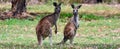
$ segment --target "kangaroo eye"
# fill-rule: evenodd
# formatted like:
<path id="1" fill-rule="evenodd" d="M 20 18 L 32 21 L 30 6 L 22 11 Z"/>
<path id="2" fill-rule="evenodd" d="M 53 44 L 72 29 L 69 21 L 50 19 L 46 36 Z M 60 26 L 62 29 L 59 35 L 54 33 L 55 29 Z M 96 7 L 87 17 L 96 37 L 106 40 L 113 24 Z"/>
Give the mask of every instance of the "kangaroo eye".
<path id="1" fill-rule="evenodd" d="M 77 9 L 76 11 L 78 11 Z"/>
<path id="2" fill-rule="evenodd" d="M 59 8 L 54 8 L 57 9 Z"/>
<path id="3" fill-rule="evenodd" d="M 74 9 L 73 11 L 75 11 Z"/>

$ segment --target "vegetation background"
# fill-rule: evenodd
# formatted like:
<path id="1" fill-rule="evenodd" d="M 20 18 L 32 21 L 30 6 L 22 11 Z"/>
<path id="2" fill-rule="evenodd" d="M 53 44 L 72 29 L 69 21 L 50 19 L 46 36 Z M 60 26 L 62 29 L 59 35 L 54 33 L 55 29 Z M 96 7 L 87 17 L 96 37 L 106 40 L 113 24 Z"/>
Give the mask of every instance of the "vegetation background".
<path id="1" fill-rule="evenodd" d="M 13 18 L 4 20 L 0 20 L 0 49 L 41 49 L 51 49 L 49 48 L 56 49 L 119 49 L 120 47 L 120 12 L 120 0 L 102 0 L 102 2 L 98 2 L 98 0 L 90 0 L 92 1 L 84 0 L 86 1 L 82 0 L 27 0 L 27 12 L 30 13 L 35 13 L 39 14 L 33 17 L 37 17 L 33 20 L 35 21 L 31 21 L 27 19 L 15 19 Z M 49 42 L 48 38 L 44 40 L 43 46 L 41 47 L 40 48 L 37 44 L 37 40 L 35 30 L 36 25 L 37 25 L 39 20 L 40 20 L 45 16 L 53 12 L 54 12 L 54 6 L 51 4 L 56 1 L 57 2 L 65 2 L 62 5 L 62 9 L 60 18 L 57 23 L 58 27 L 58 34 L 54 34 L 54 31 L 53 33 L 53 41 L 54 45 L 51 47 L 49 44 Z M 63 30 L 65 25 L 68 21 L 69 19 L 72 15 L 72 8 L 70 6 L 71 3 L 75 3 L 76 5 L 80 4 L 84 5 L 79 9 L 80 21 L 80 26 L 75 37 L 74 41 L 74 45 L 72 46 L 67 42 L 66 44 L 61 46 L 62 45 L 55 45 L 57 43 L 61 41 L 63 37 Z M 10 0 L 0 0 L 0 13 L 7 11 L 9 11 L 11 9 L 11 5 Z M 54 26 L 53 29 L 54 30 Z"/>
<path id="2" fill-rule="evenodd" d="M 46 3 L 55 1 L 67 3 L 76 3 L 74 2 L 79 3 L 91 3 L 89 2 L 94 3 L 100 2 L 105 3 L 120 3 L 120 0 L 28 0 L 26 1 L 29 2 L 31 1 L 33 4 L 33 2 L 37 2 Z M 0 2 L 3 2 L 1 3 L 6 2 L 10 2 L 12 0 L 0 0 Z"/>

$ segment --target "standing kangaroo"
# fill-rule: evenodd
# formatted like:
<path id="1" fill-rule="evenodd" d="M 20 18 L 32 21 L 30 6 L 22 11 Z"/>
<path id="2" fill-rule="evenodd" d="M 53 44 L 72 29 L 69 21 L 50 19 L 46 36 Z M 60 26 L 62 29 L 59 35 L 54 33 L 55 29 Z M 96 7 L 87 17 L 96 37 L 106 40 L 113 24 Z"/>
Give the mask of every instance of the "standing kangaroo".
<path id="1" fill-rule="evenodd" d="M 80 5 L 76 7 L 72 4 L 71 6 L 73 9 L 73 16 L 67 24 L 64 29 L 64 36 L 63 40 L 58 44 L 63 44 L 69 39 L 70 40 L 70 44 L 72 44 L 74 36 L 76 35 L 76 30 L 77 30 L 79 26 L 79 21 L 78 23 L 79 19 L 78 10 L 82 5 Z"/>
<path id="2" fill-rule="evenodd" d="M 36 31 L 38 43 L 40 45 L 42 45 L 42 40 L 43 40 L 47 37 L 49 37 L 50 41 L 50 45 L 52 45 L 52 29 L 51 29 L 55 24 L 55 35 L 57 32 L 57 27 L 56 23 L 59 17 L 61 9 L 61 3 L 59 4 L 58 5 L 55 1 L 53 4 L 55 8 L 55 9 L 54 13 L 46 16 L 40 20 L 36 28 Z M 51 9 L 50 8 L 50 10 L 51 10 Z"/>

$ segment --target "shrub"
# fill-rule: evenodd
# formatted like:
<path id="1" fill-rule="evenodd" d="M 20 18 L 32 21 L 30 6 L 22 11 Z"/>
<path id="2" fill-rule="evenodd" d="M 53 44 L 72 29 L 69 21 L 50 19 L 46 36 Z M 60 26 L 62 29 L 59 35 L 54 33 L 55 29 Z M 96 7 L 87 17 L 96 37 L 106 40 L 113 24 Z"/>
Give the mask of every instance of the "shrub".
<path id="1" fill-rule="evenodd" d="M 94 20 L 103 19 L 104 17 L 103 16 L 99 16 L 92 14 L 82 14 L 81 17 L 82 19 L 89 20 Z"/>

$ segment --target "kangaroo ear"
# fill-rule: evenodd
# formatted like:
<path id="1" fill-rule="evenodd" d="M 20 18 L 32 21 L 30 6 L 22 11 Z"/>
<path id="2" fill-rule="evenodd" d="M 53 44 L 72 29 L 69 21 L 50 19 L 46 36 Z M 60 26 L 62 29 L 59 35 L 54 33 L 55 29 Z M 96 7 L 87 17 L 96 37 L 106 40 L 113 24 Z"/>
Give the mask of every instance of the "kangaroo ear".
<path id="1" fill-rule="evenodd" d="M 74 5 L 72 4 L 71 3 L 71 7 L 74 8 Z"/>
<path id="2" fill-rule="evenodd" d="M 61 6 L 62 2 L 61 3 L 60 1 L 59 6 Z"/>
<path id="3" fill-rule="evenodd" d="M 79 9 L 82 5 L 79 5 L 77 8 Z"/>
<path id="4" fill-rule="evenodd" d="M 52 5 L 57 6 L 57 3 L 55 2 L 52 3 L 54 4 Z"/>

